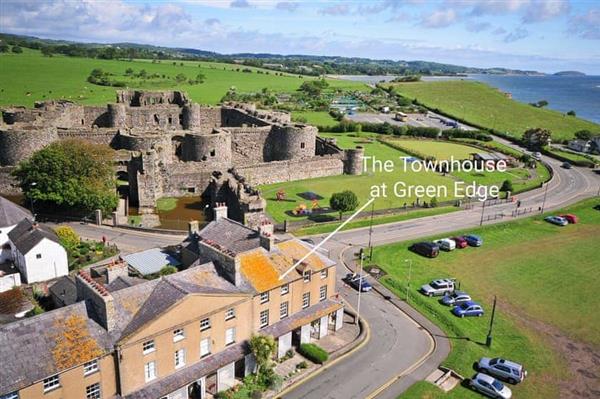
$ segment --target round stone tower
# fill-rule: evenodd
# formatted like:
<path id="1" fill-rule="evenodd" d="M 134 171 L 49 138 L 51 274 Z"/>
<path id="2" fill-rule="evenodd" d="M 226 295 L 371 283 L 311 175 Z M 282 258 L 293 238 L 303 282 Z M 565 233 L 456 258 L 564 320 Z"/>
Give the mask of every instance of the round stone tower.
<path id="1" fill-rule="evenodd" d="M 183 106 L 182 111 L 182 128 L 185 130 L 191 130 L 200 128 L 201 124 L 200 117 L 200 105 L 196 103 L 188 103 Z"/>
<path id="2" fill-rule="evenodd" d="M 35 152 L 59 139 L 56 128 L 52 127 L 43 128 L 35 126 L 25 126 L 14 129 L 10 129 L 0 130 L 0 166 L 16 165 L 22 160 L 29 158 Z"/>
<path id="3" fill-rule="evenodd" d="M 354 149 L 349 149 L 345 150 L 344 173 L 352 175 L 358 175 L 362 174 L 363 167 L 364 147 L 358 146 Z"/>
<path id="4" fill-rule="evenodd" d="M 314 126 L 299 125 L 274 125 L 268 143 L 271 147 L 272 160 L 286 160 L 310 158 L 316 155 L 316 140 L 317 130 Z"/>
<path id="5" fill-rule="evenodd" d="M 220 131 L 207 134 L 198 134 L 186 133 L 182 145 L 182 155 L 184 161 L 206 162 L 209 165 L 217 167 L 225 167 L 231 165 L 232 160 L 231 143 L 231 136 L 229 132 L 223 131 Z"/>
<path id="6" fill-rule="evenodd" d="M 107 107 L 108 108 L 109 124 L 110 127 L 123 128 L 127 127 L 127 119 L 126 108 L 125 104 L 119 103 L 114 104 L 108 104 Z"/>

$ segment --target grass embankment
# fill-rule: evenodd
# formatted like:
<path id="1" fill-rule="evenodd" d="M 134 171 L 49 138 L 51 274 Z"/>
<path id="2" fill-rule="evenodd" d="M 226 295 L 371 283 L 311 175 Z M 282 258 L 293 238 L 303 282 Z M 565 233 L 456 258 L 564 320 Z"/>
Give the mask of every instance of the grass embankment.
<path id="1" fill-rule="evenodd" d="M 374 263 L 388 273 L 381 281 L 401 298 L 405 297 L 408 271 L 406 259 L 412 259 L 412 279 L 409 297 L 413 306 L 443 329 L 450 338 L 453 349 L 444 364 L 468 378 L 474 373 L 472 364 L 482 356 L 501 356 L 523 363 L 530 372 L 524 383 L 512 387 L 516 398 L 559 398 L 558 383 L 568 376 L 567 366 L 543 326 L 547 325 L 564 333 L 570 338 L 596 346 L 600 345 L 600 313 L 595 310 L 600 304 L 595 289 L 600 284 L 599 261 L 597 254 L 597 238 L 600 234 L 600 212 L 592 208 L 600 201 L 594 198 L 563 210 L 577 214 L 580 218 L 579 224 L 560 227 L 544 222 L 541 216 L 469 230 L 484 237 L 484 245 L 479 248 L 470 248 L 441 253 L 437 259 L 427 259 L 408 251 L 411 242 L 398 243 L 374 248 Z M 473 298 L 485 307 L 485 317 L 461 319 L 452 315 L 449 308 L 439 304 L 437 298 L 427 298 L 417 292 L 417 288 L 433 279 L 453 276 L 460 281 L 462 290 L 469 292 Z M 432 385 L 421 382 L 409 390 L 402 398 L 456 398 L 479 397 L 460 386 L 447 395 Z M 494 340 L 491 350 L 484 345 L 490 319 L 492 298 L 495 294 L 499 297 L 494 330 Z M 462 231 L 453 234 L 467 233 Z"/>
<path id="2" fill-rule="evenodd" d="M 404 83 L 393 84 L 397 91 L 404 96 L 413 99 L 431 109 L 438 109 L 446 114 L 485 128 L 508 133 L 515 137 L 520 138 L 525 130 L 536 127 L 549 129 L 552 133 L 554 139 L 571 139 L 576 131 L 585 129 L 597 132 L 600 126 L 596 124 L 576 117 L 568 116 L 556 111 L 536 107 L 510 99 L 498 90 L 481 82 L 460 81 L 447 81 Z"/>
<path id="3" fill-rule="evenodd" d="M 22 54 L 4 53 L 0 55 L 0 105 L 19 105 L 32 106 L 34 101 L 63 98 L 84 104 L 102 105 L 106 103 L 115 101 L 115 91 L 122 88 L 94 85 L 86 80 L 95 67 L 112 74 L 111 79 L 126 82 L 129 88 L 156 90 L 174 89 L 186 91 L 193 101 L 205 104 L 216 104 L 233 85 L 239 92 L 257 92 L 266 87 L 276 92 L 292 92 L 298 89 L 304 80 L 314 78 L 291 75 L 278 76 L 274 71 L 236 65 L 208 62 L 175 62 L 167 59 L 155 64 L 147 60 L 106 60 L 55 55 L 51 57 L 44 57 L 38 50 L 24 49 Z M 353 89 L 365 87 L 363 83 L 331 79 L 327 81 L 332 88 L 348 88 Z M 205 82 L 200 84 L 178 83 L 174 78 L 180 73 L 193 80 L 200 73 L 205 74 Z M 150 79 L 144 79 L 124 75 L 129 67 L 137 74 L 143 69 L 150 75 L 157 74 L 161 76 Z M 252 72 L 242 72 L 245 68 Z"/>
<path id="4" fill-rule="evenodd" d="M 446 186 L 449 195 L 445 197 L 441 196 L 436 199 L 442 201 L 454 198 L 454 179 L 431 172 L 423 172 L 403 171 L 401 158 L 408 155 L 371 138 L 377 136 L 369 133 L 362 133 L 360 137 L 354 137 L 349 134 L 320 134 L 324 137 L 335 137 L 338 145 L 343 148 L 354 148 L 358 145 L 364 146 L 366 156 L 374 156 L 380 160 L 392 160 L 395 166 L 393 172 L 369 171 L 359 176 L 342 175 L 265 185 L 259 187 L 263 196 L 268 202 L 267 211 L 278 223 L 286 219 L 291 220 L 304 220 L 307 216 L 292 216 L 288 213 L 302 203 L 311 208 L 311 201 L 302 198 L 301 193 L 312 192 L 323 198 L 319 200 L 320 207 L 328 207 L 330 197 L 333 193 L 348 190 L 354 191 L 361 203 L 366 202 L 371 196 L 370 191 L 372 185 L 385 183 L 388 187 L 387 197 L 378 199 L 375 203 L 375 210 L 403 207 L 405 203 L 409 205 L 416 200 L 416 196 L 412 195 L 402 198 L 395 196 L 393 190 L 394 184 L 398 181 L 404 182 L 407 187 L 423 185 Z M 282 188 L 286 194 L 286 201 L 276 201 L 276 194 Z M 331 220 L 335 220 L 337 213 L 333 212 L 328 215 Z"/>

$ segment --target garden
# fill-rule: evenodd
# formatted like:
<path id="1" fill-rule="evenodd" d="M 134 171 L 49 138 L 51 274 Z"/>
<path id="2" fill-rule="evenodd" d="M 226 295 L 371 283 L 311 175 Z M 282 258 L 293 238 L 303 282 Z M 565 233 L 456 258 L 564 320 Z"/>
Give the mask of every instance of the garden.
<path id="1" fill-rule="evenodd" d="M 116 245 L 110 245 L 106 242 L 100 241 L 82 240 L 70 226 L 63 225 L 56 228 L 55 231 L 59 239 L 61 244 L 67 250 L 69 266 L 69 270 L 73 271 L 116 255 L 119 253 L 118 249 Z"/>

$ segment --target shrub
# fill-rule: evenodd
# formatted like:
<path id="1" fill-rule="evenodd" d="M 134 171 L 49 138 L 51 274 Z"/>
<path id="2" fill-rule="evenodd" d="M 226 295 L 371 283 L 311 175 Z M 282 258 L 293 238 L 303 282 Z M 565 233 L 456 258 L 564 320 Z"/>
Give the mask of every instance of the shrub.
<path id="1" fill-rule="evenodd" d="M 322 348 L 315 344 L 310 343 L 308 344 L 302 344 L 299 349 L 299 352 L 305 357 L 315 363 L 321 364 L 328 360 L 328 353 Z"/>
<path id="2" fill-rule="evenodd" d="M 73 228 L 69 226 L 63 225 L 58 227 L 54 229 L 60 241 L 60 243 L 68 249 L 74 249 L 80 242 L 80 238 Z"/>
<path id="3" fill-rule="evenodd" d="M 159 271 L 159 275 L 162 276 L 169 275 L 177 272 L 178 271 L 176 267 L 168 265 L 166 266 L 165 266 Z"/>
<path id="4" fill-rule="evenodd" d="M 309 366 L 308 365 L 306 361 L 302 361 L 296 365 L 296 368 L 299 369 L 305 369 Z"/>

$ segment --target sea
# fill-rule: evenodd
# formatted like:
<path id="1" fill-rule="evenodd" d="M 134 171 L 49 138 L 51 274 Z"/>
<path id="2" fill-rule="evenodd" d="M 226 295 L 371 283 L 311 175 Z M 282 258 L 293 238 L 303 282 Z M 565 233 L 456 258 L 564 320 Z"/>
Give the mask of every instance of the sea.
<path id="1" fill-rule="evenodd" d="M 465 77 L 423 77 L 423 80 L 428 81 L 456 79 L 471 79 L 483 82 L 511 94 L 513 99 L 527 103 L 545 100 L 549 103 L 547 107 L 564 113 L 575 110 L 577 116 L 600 124 L 600 76 L 558 76 L 554 75 L 532 76 L 506 75 L 469 75 Z M 349 76 L 338 76 L 338 78 L 357 81 L 362 81 L 369 84 L 374 84 L 383 80 L 388 81 L 393 80 L 396 76 L 372 76 L 353 75 Z"/>

